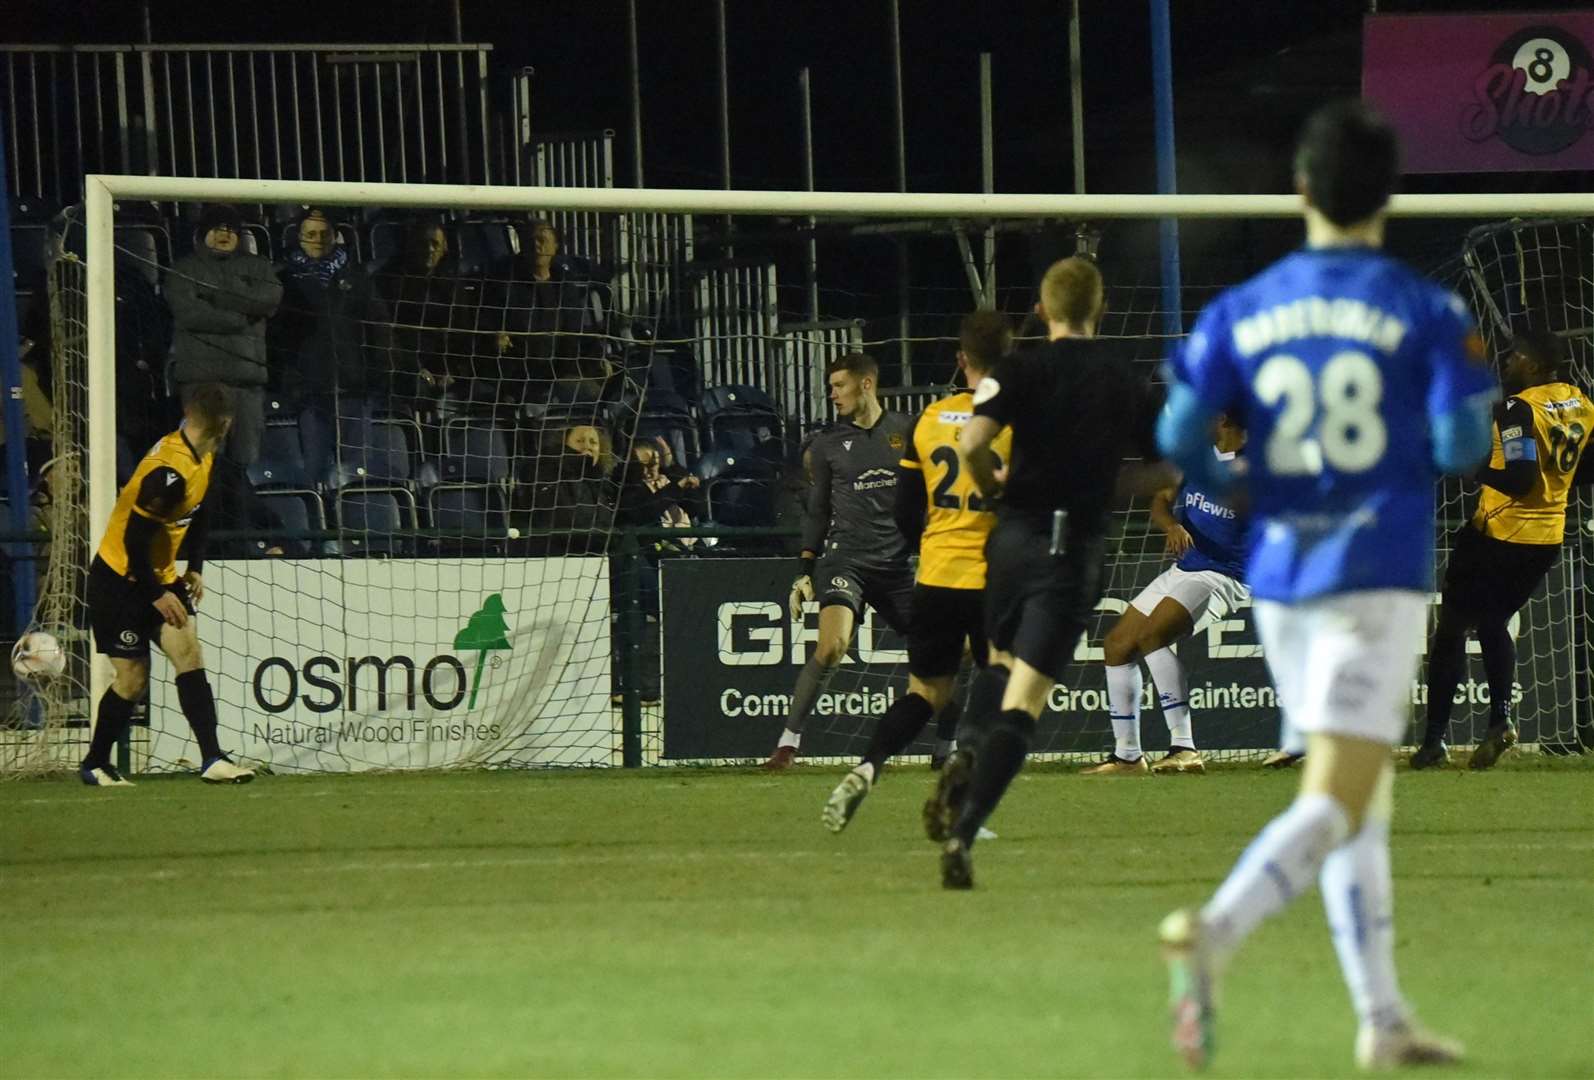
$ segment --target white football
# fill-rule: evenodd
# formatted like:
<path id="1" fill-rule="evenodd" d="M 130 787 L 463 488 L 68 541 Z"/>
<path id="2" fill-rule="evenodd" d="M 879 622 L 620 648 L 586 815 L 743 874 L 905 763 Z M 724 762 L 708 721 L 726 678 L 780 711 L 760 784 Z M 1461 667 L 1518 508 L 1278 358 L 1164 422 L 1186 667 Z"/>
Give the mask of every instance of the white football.
<path id="1" fill-rule="evenodd" d="M 57 677 L 65 671 L 66 655 L 59 641 L 51 634 L 41 631 L 35 631 L 24 635 L 16 644 L 12 653 L 12 669 L 19 679 L 41 679 Z"/>

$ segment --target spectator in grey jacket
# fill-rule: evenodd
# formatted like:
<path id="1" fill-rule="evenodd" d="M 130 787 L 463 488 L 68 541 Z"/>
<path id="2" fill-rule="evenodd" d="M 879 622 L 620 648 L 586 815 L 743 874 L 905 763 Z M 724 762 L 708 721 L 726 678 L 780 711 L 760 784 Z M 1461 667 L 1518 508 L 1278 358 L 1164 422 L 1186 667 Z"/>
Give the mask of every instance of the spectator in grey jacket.
<path id="1" fill-rule="evenodd" d="M 268 375 L 265 321 L 277 311 L 283 290 L 268 260 L 242 249 L 243 221 L 236 208 L 218 205 L 209 207 L 200 220 L 201 245 L 191 254 L 176 261 L 166 275 L 165 294 L 173 315 L 172 378 L 185 405 L 191 389 L 205 383 L 220 383 L 228 388 L 234 401 L 235 419 L 216 473 L 218 520 L 243 521 L 250 484 L 245 469 L 259 457 L 264 426 L 264 396 Z"/>

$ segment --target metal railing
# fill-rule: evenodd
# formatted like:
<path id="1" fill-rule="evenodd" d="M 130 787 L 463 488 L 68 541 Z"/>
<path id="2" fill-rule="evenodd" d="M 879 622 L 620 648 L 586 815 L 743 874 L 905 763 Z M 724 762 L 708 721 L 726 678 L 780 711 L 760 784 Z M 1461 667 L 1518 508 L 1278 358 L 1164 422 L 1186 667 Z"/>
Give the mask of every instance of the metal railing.
<path id="1" fill-rule="evenodd" d="M 397 182 L 490 183 L 496 178 L 491 167 L 487 44 L 156 44 L 119 46 L 2 45 L 4 116 L 13 163 L 10 193 L 66 203 L 78 200 L 84 174 L 107 171 L 156 175 Z"/>

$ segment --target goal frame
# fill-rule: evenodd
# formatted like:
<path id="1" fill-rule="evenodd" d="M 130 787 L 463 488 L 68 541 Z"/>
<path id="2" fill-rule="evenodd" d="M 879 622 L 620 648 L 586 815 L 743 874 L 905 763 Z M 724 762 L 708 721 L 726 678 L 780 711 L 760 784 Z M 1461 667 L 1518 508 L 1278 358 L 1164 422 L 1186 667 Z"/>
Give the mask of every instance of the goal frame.
<path id="1" fill-rule="evenodd" d="M 116 481 L 114 226 L 117 201 L 271 203 L 517 212 L 545 211 L 642 212 L 808 217 L 817 216 L 944 220 L 1290 218 L 1302 213 L 1299 195 L 995 194 L 481 186 L 90 174 L 84 177 L 88 354 L 88 555 L 107 525 L 117 494 Z M 1574 193 L 1396 195 L 1387 214 L 1402 218 L 1501 219 L 1529 217 L 1594 216 L 1594 196 Z M 93 654 L 90 669 L 90 701 L 98 701 L 112 681 L 108 659 Z"/>

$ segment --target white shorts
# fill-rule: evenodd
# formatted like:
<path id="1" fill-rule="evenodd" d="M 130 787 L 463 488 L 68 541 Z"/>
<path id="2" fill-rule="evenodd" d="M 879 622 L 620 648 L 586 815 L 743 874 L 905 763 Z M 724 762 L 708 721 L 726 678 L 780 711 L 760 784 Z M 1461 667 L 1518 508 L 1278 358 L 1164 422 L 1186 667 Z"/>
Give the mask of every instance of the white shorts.
<path id="1" fill-rule="evenodd" d="M 1355 737 L 1395 746 L 1403 741 L 1410 718 L 1410 695 L 1426 633 L 1428 596 L 1415 591 L 1384 589 L 1336 594 L 1297 604 L 1255 600 L 1257 631 L 1285 718 L 1287 745 L 1292 733 L 1328 733 Z"/>
<path id="2" fill-rule="evenodd" d="M 1249 590 L 1244 584 L 1225 574 L 1214 570 L 1187 571 L 1171 565 L 1130 601 L 1130 606 L 1149 617 L 1164 597 L 1173 599 L 1189 613 L 1194 627 L 1201 629 L 1205 620 L 1222 618 L 1249 600 Z"/>

